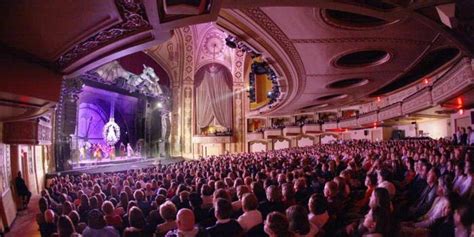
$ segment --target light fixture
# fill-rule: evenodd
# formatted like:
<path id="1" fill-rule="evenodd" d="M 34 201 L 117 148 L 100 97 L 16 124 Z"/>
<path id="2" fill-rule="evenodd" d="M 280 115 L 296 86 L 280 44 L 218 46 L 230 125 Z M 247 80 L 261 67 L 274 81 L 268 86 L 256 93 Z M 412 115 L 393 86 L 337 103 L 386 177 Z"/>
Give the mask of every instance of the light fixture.
<path id="1" fill-rule="evenodd" d="M 160 102 L 159 101 L 156 105 L 157 108 L 162 108 L 163 106 L 164 105 Z"/>
<path id="2" fill-rule="evenodd" d="M 237 48 L 237 42 L 236 44 L 237 39 L 233 36 L 229 35 L 225 40 L 227 46 L 231 48 Z"/>

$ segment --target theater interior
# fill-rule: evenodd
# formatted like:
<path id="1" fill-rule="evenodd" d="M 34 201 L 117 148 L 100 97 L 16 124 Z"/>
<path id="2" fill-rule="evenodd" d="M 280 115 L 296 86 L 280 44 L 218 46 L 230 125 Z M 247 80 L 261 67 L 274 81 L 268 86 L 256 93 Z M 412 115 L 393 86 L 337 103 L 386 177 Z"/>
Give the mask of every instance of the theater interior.
<path id="1" fill-rule="evenodd" d="M 474 160 L 474 72 L 474 0 L 103 0 L 99 1 L 31 0 L 4 0 L 0 5 L 0 236 L 266 236 L 473 236 Z M 323 223 L 317 223 L 320 209 L 330 217 Z M 198 210 L 205 210 L 206 215 L 198 215 Z"/>

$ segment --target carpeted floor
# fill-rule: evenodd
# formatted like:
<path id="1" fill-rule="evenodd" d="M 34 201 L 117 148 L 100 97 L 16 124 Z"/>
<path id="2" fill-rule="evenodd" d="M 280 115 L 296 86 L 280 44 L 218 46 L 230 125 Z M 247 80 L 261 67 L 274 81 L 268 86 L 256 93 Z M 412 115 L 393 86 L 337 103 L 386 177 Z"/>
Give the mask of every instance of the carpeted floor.
<path id="1" fill-rule="evenodd" d="M 4 236 L 9 237 L 40 237 L 40 233 L 38 229 L 38 225 L 36 223 L 35 217 L 37 213 L 39 213 L 38 201 L 40 197 L 39 195 L 33 195 L 30 201 L 28 208 L 17 213 L 17 216 L 11 227 L 9 232 Z"/>

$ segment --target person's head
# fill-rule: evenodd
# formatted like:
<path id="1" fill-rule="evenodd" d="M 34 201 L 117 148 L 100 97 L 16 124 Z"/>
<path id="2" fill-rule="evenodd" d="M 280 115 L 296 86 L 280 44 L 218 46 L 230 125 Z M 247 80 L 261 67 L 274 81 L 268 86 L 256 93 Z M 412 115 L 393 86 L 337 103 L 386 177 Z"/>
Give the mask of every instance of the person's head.
<path id="1" fill-rule="evenodd" d="M 380 170 L 377 173 L 377 178 L 378 184 L 382 183 L 384 181 L 388 181 L 390 177 L 390 172 L 386 169 L 384 168 Z"/>
<path id="2" fill-rule="evenodd" d="M 161 205 L 159 209 L 160 216 L 166 221 L 174 221 L 176 218 L 176 214 L 177 210 L 175 205 L 171 202 L 169 201 L 167 201 Z"/>
<path id="3" fill-rule="evenodd" d="M 212 190 L 211 186 L 207 185 L 209 184 L 204 184 L 203 186 L 202 184 L 201 191 L 201 195 L 204 196 L 211 196 L 213 194 L 213 190 Z"/>
<path id="4" fill-rule="evenodd" d="M 463 203 L 457 207 L 455 211 L 453 217 L 455 226 L 462 226 L 466 228 L 469 228 L 473 222 L 473 211 L 471 206 Z"/>
<path id="5" fill-rule="evenodd" d="M 70 219 L 75 226 L 79 223 L 80 219 L 80 216 L 78 212 L 76 211 L 71 211 L 73 212 L 69 213 L 69 215 L 68 215 Z"/>
<path id="6" fill-rule="evenodd" d="M 464 170 L 464 174 L 469 175 L 474 174 L 474 169 L 473 160 L 471 159 L 466 159 Z"/>
<path id="7" fill-rule="evenodd" d="M 281 191 L 278 187 L 274 185 L 271 185 L 266 188 L 266 196 L 268 201 L 273 202 L 277 202 L 281 201 L 282 197 Z"/>
<path id="8" fill-rule="evenodd" d="M 231 217 L 232 213 L 232 205 L 227 199 L 219 198 L 218 199 L 214 201 L 214 205 L 215 211 L 214 209 L 214 214 L 217 220 L 221 220 L 228 219 Z"/>
<path id="9" fill-rule="evenodd" d="M 247 186 L 243 185 L 239 185 L 236 190 L 237 192 L 236 194 L 239 200 L 242 200 L 244 194 L 249 193 L 250 193 L 250 188 Z"/>
<path id="10" fill-rule="evenodd" d="M 21 171 L 18 171 L 17 176 L 18 177 L 22 178 L 21 177 Z"/>
<path id="11" fill-rule="evenodd" d="M 315 215 L 320 215 L 326 212 L 327 210 L 327 202 L 325 198 L 320 194 L 312 194 L 308 202 L 308 208 L 311 213 Z"/>
<path id="12" fill-rule="evenodd" d="M 438 196 L 442 197 L 443 196 L 445 197 L 449 195 L 452 187 L 450 178 L 447 176 L 443 176 L 438 178 L 437 195 Z"/>
<path id="13" fill-rule="evenodd" d="M 363 226 L 367 228 L 370 234 L 371 233 L 378 233 L 383 235 L 381 236 L 385 236 L 388 232 L 389 226 L 387 215 L 389 214 L 384 209 L 380 208 L 376 208 L 374 209 L 370 209 L 368 213 L 366 215 L 363 224 Z"/>
<path id="14" fill-rule="evenodd" d="M 136 207 L 132 207 L 129 211 L 128 215 L 130 226 L 138 229 L 142 229 L 144 228 L 146 223 L 145 220 L 144 215 L 140 208 Z"/>
<path id="15" fill-rule="evenodd" d="M 136 190 L 134 193 L 134 198 L 137 202 L 142 201 L 143 201 L 144 197 L 144 193 L 140 190 Z"/>
<path id="16" fill-rule="evenodd" d="M 430 186 L 431 185 L 436 183 L 439 176 L 438 173 L 437 169 L 433 167 L 433 168 L 430 169 L 427 175 L 427 182 Z"/>
<path id="17" fill-rule="evenodd" d="M 178 230 L 185 231 L 190 231 L 194 229 L 195 219 L 195 217 L 193 211 L 189 209 L 185 208 L 184 208 L 180 210 L 177 215 L 177 226 Z"/>
<path id="18" fill-rule="evenodd" d="M 70 237 L 74 232 L 75 234 L 75 228 L 73 223 L 70 218 L 66 215 L 61 215 L 58 220 L 57 227 L 59 237 Z"/>
<path id="19" fill-rule="evenodd" d="M 242 202 L 242 208 L 244 212 L 255 210 L 258 208 L 258 200 L 256 196 L 252 193 L 247 193 L 243 195 Z"/>
<path id="20" fill-rule="evenodd" d="M 63 204 L 63 208 L 62 213 L 63 215 L 67 215 L 73 210 L 73 206 L 71 202 L 67 201 L 66 200 Z"/>
<path id="21" fill-rule="evenodd" d="M 324 190 L 324 196 L 327 198 L 332 198 L 336 196 L 337 196 L 338 191 L 338 187 L 336 182 L 332 181 L 329 181 L 325 183 Z"/>
<path id="22" fill-rule="evenodd" d="M 390 197 L 388 192 L 387 189 L 383 188 L 376 188 L 372 193 L 372 194 L 369 201 L 369 207 L 373 209 L 374 208 L 378 207 L 390 210 Z"/>
<path id="23" fill-rule="evenodd" d="M 303 206 L 297 205 L 293 205 L 286 210 L 286 215 L 288 219 L 289 223 L 289 230 L 296 234 L 304 236 L 305 235 L 309 233 L 310 229 L 310 224 L 308 218 L 308 214 L 306 210 Z"/>
<path id="24" fill-rule="evenodd" d="M 264 229 L 265 233 L 271 237 L 286 237 L 291 236 L 291 232 L 289 230 L 289 223 L 287 217 L 281 213 L 277 212 L 270 212 L 272 213 L 268 214 L 266 219 L 264 223 Z"/>
<path id="25" fill-rule="evenodd" d="M 47 209 L 44 214 L 45 222 L 48 223 L 54 223 L 55 218 L 55 214 L 53 210 L 49 209 Z"/>
<path id="26" fill-rule="evenodd" d="M 97 209 L 92 209 L 94 210 L 89 211 L 88 216 L 88 226 L 93 229 L 102 229 L 106 226 L 106 222 L 105 221 L 104 216 L 101 211 Z"/>
<path id="27" fill-rule="evenodd" d="M 366 187 L 375 187 L 377 184 L 377 175 L 375 174 L 367 174 L 366 176 L 365 183 L 364 183 Z"/>
<path id="28" fill-rule="evenodd" d="M 101 208 L 105 215 L 112 215 L 114 211 L 114 207 L 112 203 L 110 201 L 107 201 L 103 202 L 103 203 Z"/>
<path id="29" fill-rule="evenodd" d="M 214 201 L 220 198 L 222 198 L 230 201 L 231 199 L 231 198 L 228 192 L 224 189 L 219 189 L 215 191 L 213 195 L 213 199 Z"/>

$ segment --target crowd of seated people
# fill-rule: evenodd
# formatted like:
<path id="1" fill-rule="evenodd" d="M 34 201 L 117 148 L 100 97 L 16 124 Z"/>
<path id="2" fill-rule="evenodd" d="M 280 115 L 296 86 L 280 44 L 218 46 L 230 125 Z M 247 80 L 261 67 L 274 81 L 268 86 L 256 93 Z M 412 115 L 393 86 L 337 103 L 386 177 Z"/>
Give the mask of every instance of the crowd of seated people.
<path id="1" fill-rule="evenodd" d="M 353 141 L 256 153 L 247 153 L 210 157 L 195 161 L 187 161 L 166 165 L 158 165 L 151 168 L 104 174 L 84 174 L 76 176 L 67 175 L 54 178 L 48 188 L 42 191 L 42 197 L 39 201 L 40 213 L 36 216 L 41 236 L 125 236 L 208 236 L 212 237 L 261 236 L 281 237 L 288 236 L 420 236 L 466 237 L 473 236 L 474 156 L 462 146 L 454 146 L 450 140 L 404 140 L 379 142 Z"/>

